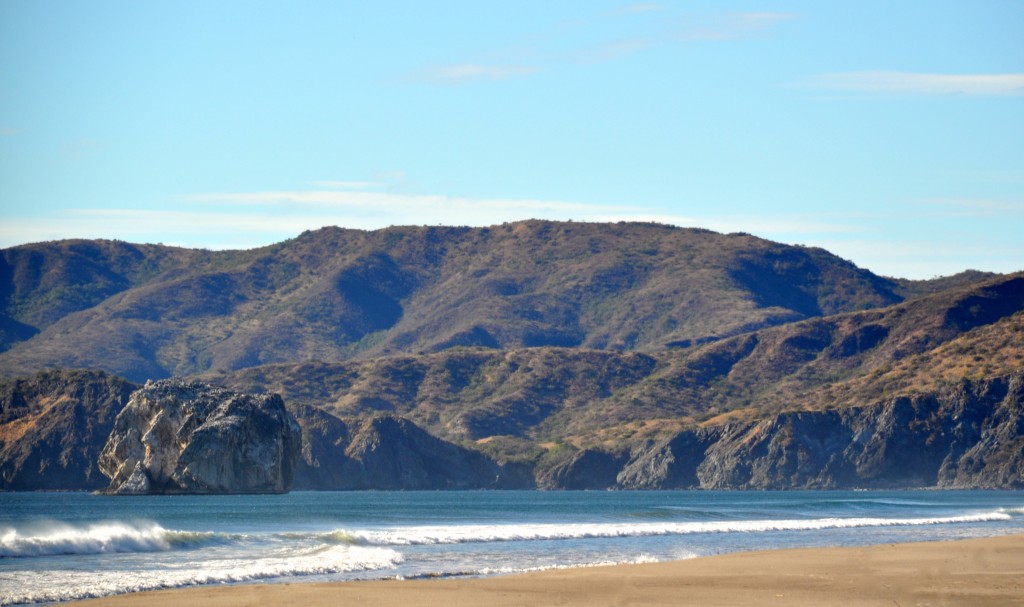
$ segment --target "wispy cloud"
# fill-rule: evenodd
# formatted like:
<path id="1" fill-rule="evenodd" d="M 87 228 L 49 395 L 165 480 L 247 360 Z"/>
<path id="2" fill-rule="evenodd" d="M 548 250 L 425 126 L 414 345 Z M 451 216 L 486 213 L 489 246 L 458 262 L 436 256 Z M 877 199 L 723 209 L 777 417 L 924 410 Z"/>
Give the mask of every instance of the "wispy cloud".
<path id="1" fill-rule="evenodd" d="M 297 190 L 238 193 L 196 194 L 181 197 L 187 203 L 219 204 L 250 208 L 287 207 L 294 213 L 302 213 L 302 206 L 345 220 L 373 220 L 366 227 L 376 227 L 404 223 L 418 224 L 449 223 L 453 222 L 479 226 L 530 218 L 558 220 L 573 219 L 583 221 L 649 221 L 681 226 L 701 227 L 722 232 L 748 232 L 773 237 L 796 237 L 808 234 L 860 232 L 861 228 L 853 222 L 792 217 L 737 215 L 674 215 L 659 213 L 638 205 L 610 205 L 548 200 L 475 198 L 429 194 L 408 194 L 380 192 L 324 190 Z"/>
<path id="2" fill-rule="evenodd" d="M 415 74 L 413 80 L 425 83 L 445 85 L 456 85 L 482 81 L 494 81 L 530 75 L 538 72 L 539 68 L 526 65 L 488 65 L 471 63 L 436 66 L 426 68 Z"/>
<path id="3" fill-rule="evenodd" d="M 666 214 L 645 206 L 600 204 L 572 201 L 454 196 L 441 194 L 413 194 L 380 190 L 378 182 L 325 180 L 309 189 L 188 194 L 177 197 L 174 208 L 163 210 L 98 208 L 52 213 L 45 221 L 13 220 L 0 225 L 0 247 L 27 242 L 68 238 L 116 238 L 137 242 L 154 242 L 221 249 L 264 245 L 290 238 L 305 230 L 334 225 L 360 229 L 376 229 L 394 225 L 456 225 L 485 226 L 526 219 L 570 220 L 591 222 L 650 221 L 686 227 L 700 227 L 722 232 L 744 232 L 795 243 L 811 235 L 859 232 L 856 221 L 801 217 L 697 214 L 691 215 Z"/>
<path id="4" fill-rule="evenodd" d="M 592 222 L 645 221 L 685 227 L 700 227 L 724 233 L 745 232 L 776 241 L 819 246 L 877 272 L 889 275 L 922 278 L 955 272 L 970 267 L 999 271 L 1018 271 L 1024 248 L 1016 239 L 996 236 L 983 242 L 954 244 L 945 238 L 923 238 L 920 242 L 889 238 L 877 217 L 854 213 L 809 215 L 801 212 L 756 215 L 709 213 L 695 207 L 692 213 L 668 213 L 643 205 L 615 205 L 570 201 L 456 196 L 440 194 L 411 194 L 382 190 L 376 182 L 326 180 L 308 189 L 243 192 L 198 193 L 180 196 L 165 210 L 99 208 L 53 212 L 44 219 L 11 218 L 0 224 L 0 248 L 30 242 L 71 238 L 116 238 L 133 242 L 159 242 L 181 246 L 220 249 L 252 248 L 282 241 L 305 231 L 333 225 L 370 230 L 395 225 L 453 225 L 486 226 L 533 218 Z M 960 222 L 955 213 L 966 213 L 1019 216 L 1024 210 L 1022 203 L 972 199 L 937 199 L 921 201 L 928 213 Z"/>
<path id="5" fill-rule="evenodd" d="M 566 66 L 614 61 L 657 46 L 704 41 L 720 41 L 740 39 L 764 32 L 783 22 L 796 18 L 796 14 L 779 12 L 747 12 L 712 14 L 686 19 L 682 28 L 668 26 L 670 22 L 679 18 L 668 13 L 664 6 L 656 3 L 638 3 L 561 24 L 554 31 L 527 37 L 527 42 L 502 49 L 481 50 L 477 57 L 485 57 L 458 63 L 435 65 L 419 69 L 404 79 L 407 83 L 441 85 L 465 85 L 483 82 L 507 80 L 524 77 Z M 602 35 L 609 29 L 608 20 L 616 22 L 611 26 L 624 35 L 610 39 Z M 590 43 L 568 47 L 562 43 L 569 39 L 590 39 Z M 641 14 L 666 13 L 655 18 L 638 18 Z"/>
<path id="6" fill-rule="evenodd" d="M 324 181 L 315 181 L 310 183 L 311 186 L 319 188 L 344 189 L 371 189 L 384 187 L 386 185 L 384 182 L 372 181 L 337 181 L 328 180 Z"/>
<path id="7" fill-rule="evenodd" d="M 814 88 L 858 93 L 890 95 L 926 95 L 1005 96 L 1024 95 L 1024 73 L 986 74 L 944 74 L 889 71 L 859 71 L 821 74 L 808 78 L 806 84 Z"/>
<path id="8" fill-rule="evenodd" d="M 470 225 L 489 225 L 513 219 L 540 218 L 558 219 L 581 218 L 594 213 L 628 212 L 631 207 L 602 205 L 562 201 L 519 199 L 478 198 L 431 194 L 412 194 L 331 189 L 194 194 L 182 196 L 180 201 L 187 203 L 224 206 L 256 210 L 274 208 L 288 208 L 294 214 L 310 213 L 318 217 L 333 216 L 339 221 L 373 219 L 371 227 L 382 227 L 399 224 L 433 224 L 439 221 L 463 223 Z"/>
<path id="9" fill-rule="evenodd" d="M 679 36 L 682 41 L 720 41 L 740 39 L 772 28 L 781 23 L 796 18 L 795 14 L 791 13 L 771 12 L 746 12 L 718 15 L 702 19 L 696 23 L 683 29 Z"/>

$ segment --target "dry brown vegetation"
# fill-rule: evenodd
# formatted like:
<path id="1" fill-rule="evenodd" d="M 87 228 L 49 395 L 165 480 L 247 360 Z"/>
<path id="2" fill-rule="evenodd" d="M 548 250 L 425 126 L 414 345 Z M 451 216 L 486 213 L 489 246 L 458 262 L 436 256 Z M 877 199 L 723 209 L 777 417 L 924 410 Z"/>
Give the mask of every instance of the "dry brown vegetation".
<path id="1" fill-rule="evenodd" d="M 975 271 L 928 282 L 881 278 L 819 249 L 781 245 L 750 236 L 646 224 L 587 224 L 528 221 L 487 228 L 401 227 L 370 232 L 326 228 L 271 247 L 247 251 L 212 252 L 102 241 L 44 243 L 3 250 L 0 266 L 0 376 L 17 376 L 52 367 L 100 368 L 136 381 L 173 375 L 199 375 L 241 390 L 279 392 L 289 404 L 317 406 L 355 427 L 376 415 L 397 413 L 436 435 L 506 461 L 562 463 L 576 450 L 594 447 L 617 453 L 671 436 L 684 428 L 740 421 L 790 410 L 815 410 L 862 405 L 903 394 L 929 393 L 961 380 L 1002 376 L 1021 369 L 1024 357 L 1024 275 L 996 276 Z"/>
<path id="2" fill-rule="evenodd" d="M 245 368 L 263 364 L 345 360 L 386 355 L 431 353 L 459 346 L 505 349 L 553 346 L 620 351 L 652 351 L 689 345 L 810 317 L 879 307 L 901 301 L 896 281 L 880 278 L 822 250 L 783 245 L 740 234 L 731 235 L 652 224 L 589 224 L 528 221 L 487 228 L 402 227 L 369 232 L 326 228 L 271 247 L 249 251 L 210 252 L 102 241 L 45 243 L 5 249 L 0 262 L 0 339 L 0 371 L 10 377 L 49 367 L 97 367 L 136 380 Z"/>

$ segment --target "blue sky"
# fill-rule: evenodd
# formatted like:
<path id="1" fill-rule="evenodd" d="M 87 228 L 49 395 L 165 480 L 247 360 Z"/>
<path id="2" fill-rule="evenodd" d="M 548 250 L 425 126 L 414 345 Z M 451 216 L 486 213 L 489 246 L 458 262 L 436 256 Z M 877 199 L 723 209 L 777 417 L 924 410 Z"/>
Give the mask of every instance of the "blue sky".
<path id="1" fill-rule="evenodd" d="M 488 225 L 534 217 L 578 221 L 641 220 L 751 233 L 782 242 L 822 246 L 877 273 L 921 279 L 972 268 L 1009 273 L 1024 268 L 1024 2 L 1015 0 L 666 2 L 532 1 L 508 2 L 72 2 L 0 0 L 0 246 L 79 236 L 224 249 L 270 244 L 325 225 L 370 229 L 396 225 Z"/>

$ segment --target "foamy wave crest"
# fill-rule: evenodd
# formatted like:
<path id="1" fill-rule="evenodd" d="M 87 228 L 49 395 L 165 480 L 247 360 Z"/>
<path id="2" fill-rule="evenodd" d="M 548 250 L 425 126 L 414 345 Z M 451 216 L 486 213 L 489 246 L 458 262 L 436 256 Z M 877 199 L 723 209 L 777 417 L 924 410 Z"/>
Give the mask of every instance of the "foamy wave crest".
<path id="1" fill-rule="evenodd" d="M 56 571 L 0 572 L 0 605 L 50 602 L 93 598 L 123 593 L 197 585 L 254 581 L 268 579 L 379 570 L 393 567 L 403 562 L 403 556 L 397 551 L 387 548 L 350 546 L 333 546 L 316 548 L 295 552 L 281 551 L 274 555 L 256 559 L 232 558 L 182 563 L 170 569 L 111 571 L 80 571 L 70 570 Z"/>
<path id="2" fill-rule="evenodd" d="M 419 545 L 572 539 L 676 535 L 703 533 L 729 533 L 814 530 L 863 527 L 918 526 L 1009 520 L 1011 516 L 1004 512 L 990 512 L 960 516 L 898 519 L 882 518 L 838 518 L 694 522 L 682 523 L 558 524 L 435 526 L 428 526 L 356 531 L 338 530 L 331 534 L 358 545 Z"/>
<path id="3" fill-rule="evenodd" d="M 94 554 L 124 552 L 149 552 L 169 550 L 173 545 L 187 543 L 198 540 L 197 534 L 188 534 L 181 532 L 170 532 L 156 523 L 111 521 L 77 526 L 59 522 L 37 523 L 27 527 L 17 528 L 10 527 L 0 528 L 0 557 L 27 557 L 69 554 Z"/>

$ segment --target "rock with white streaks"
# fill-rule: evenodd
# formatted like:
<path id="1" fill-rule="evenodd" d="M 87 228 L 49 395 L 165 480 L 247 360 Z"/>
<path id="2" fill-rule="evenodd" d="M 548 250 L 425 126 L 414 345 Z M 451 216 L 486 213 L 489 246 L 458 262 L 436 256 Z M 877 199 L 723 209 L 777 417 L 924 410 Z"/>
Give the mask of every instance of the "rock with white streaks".
<path id="1" fill-rule="evenodd" d="M 148 383 L 132 394 L 128 403 L 118 416 L 99 460 L 99 469 L 112 480 L 104 492 L 117 494 L 208 493 L 283 493 L 290 490 L 300 455 L 301 435 L 299 427 L 279 396 L 270 394 L 242 394 L 197 382 L 169 379 Z"/>

